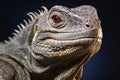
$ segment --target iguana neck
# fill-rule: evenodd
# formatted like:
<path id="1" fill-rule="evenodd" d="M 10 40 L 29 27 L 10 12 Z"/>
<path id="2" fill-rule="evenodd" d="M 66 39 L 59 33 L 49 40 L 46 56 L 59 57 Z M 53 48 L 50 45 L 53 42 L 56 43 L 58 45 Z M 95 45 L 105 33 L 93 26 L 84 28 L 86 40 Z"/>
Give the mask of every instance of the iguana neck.
<path id="1" fill-rule="evenodd" d="M 56 59 L 58 58 L 56 58 L 52 59 L 54 58 L 50 59 L 38 60 L 34 58 L 33 57 L 31 63 L 32 65 L 32 69 L 34 74 L 38 75 L 38 79 L 53 80 L 58 80 L 62 79 L 66 80 L 74 78 L 72 79 L 74 79 L 76 75 L 77 77 L 78 72 L 80 74 L 82 74 L 82 68 L 83 64 L 87 62 L 91 56 L 91 53 L 88 54 L 86 54 L 82 56 L 79 58 L 79 57 L 75 59 L 71 59 L 71 57 L 67 57 L 69 58 L 67 60 L 65 57 L 61 59 L 61 58 Z M 52 74 L 50 73 L 54 73 L 54 75 Z M 82 75 L 79 77 L 80 78 Z M 47 76 L 44 76 L 45 75 Z"/>

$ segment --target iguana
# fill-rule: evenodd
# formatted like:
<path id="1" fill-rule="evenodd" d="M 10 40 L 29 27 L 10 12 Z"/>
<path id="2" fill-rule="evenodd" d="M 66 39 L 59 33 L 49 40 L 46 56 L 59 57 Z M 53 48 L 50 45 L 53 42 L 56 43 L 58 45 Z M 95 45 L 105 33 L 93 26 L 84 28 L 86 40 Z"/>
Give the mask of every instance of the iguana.
<path id="1" fill-rule="evenodd" d="M 84 5 L 74 8 L 69 8 L 64 6 L 54 5 L 49 11 L 46 7 L 42 6 L 43 10 L 36 12 L 29 12 L 28 14 L 30 18 L 28 21 L 24 20 L 25 24 L 24 25 L 22 24 L 18 25 L 19 30 L 15 30 L 14 35 L 15 36 L 9 38 L 9 41 L 5 41 L 0 43 L 0 80 L 78 80 L 81 78 L 82 74 L 83 66 L 100 48 L 102 41 L 102 30 L 100 21 L 97 14 L 97 10 L 92 6 L 88 5 Z"/>

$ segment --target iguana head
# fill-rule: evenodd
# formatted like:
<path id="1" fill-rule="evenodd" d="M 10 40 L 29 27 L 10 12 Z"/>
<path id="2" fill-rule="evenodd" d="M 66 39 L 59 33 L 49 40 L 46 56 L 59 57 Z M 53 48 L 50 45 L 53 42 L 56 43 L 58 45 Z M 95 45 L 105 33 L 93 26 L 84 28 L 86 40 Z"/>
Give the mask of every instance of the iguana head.
<path id="1" fill-rule="evenodd" d="M 102 34 L 102 30 L 100 25 L 100 21 L 98 17 L 96 9 L 93 7 L 84 5 L 79 7 L 73 8 L 69 8 L 61 6 L 55 6 L 45 13 L 39 19 L 38 17 L 38 21 L 35 25 L 33 29 L 34 31 L 33 40 L 32 38 L 31 48 L 33 51 L 32 55 L 36 58 L 46 58 L 57 57 L 70 56 L 74 56 L 72 57 L 78 56 L 78 57 L 88 53 L 91 53 L 91 55 L 95 54 L 99 49 L 101 45 Z"/>
<path id="2" fill-rule="evenodd" d="M 47 80 L 78 80 L 81 76 L 82 70 L 82 66 L 85 62 L 89 60 L 89 58 L 97 52 L 100 48 L 102 41 L 102 31 L 99 18 L 98 17 L 97 12 L 95 8 L 91 6 L 84 5 L 74 8 L 69 8 L 61 6 L 56 6 L 52 7 L 49 11 L 44 7 L 44 11 L 40 11 L 39 13 L 34 12 L 36 13 L 29 12 L 28 15 L 29 15 L 31 20 L 25 21 L 25 25 L 21 24 L 18 26 L 19 30 L 15 30 L 14 37 L 10 39 L 9 37 L 10 41 L 5 41 L 5 44 L 2 44 L 2 47 L 0 47 L 1 53 L 11 52 L 12 53 L 19 51 L 23 52 L 24 50 L 25 55 L 20 54 L 25 58 L 26 61 L 23 60 L 23 65 L 27 66 L 26 68 L 29 66 L 31 70 L 29 70 L 35 72 L 33 73 L 38 73 L 38 76 L 40 80 L 42 79 Z M 15 55 L 18 59 L 19 52 L 17 56 Z M 25 64 L 27 61 L 28 65 Z"/>

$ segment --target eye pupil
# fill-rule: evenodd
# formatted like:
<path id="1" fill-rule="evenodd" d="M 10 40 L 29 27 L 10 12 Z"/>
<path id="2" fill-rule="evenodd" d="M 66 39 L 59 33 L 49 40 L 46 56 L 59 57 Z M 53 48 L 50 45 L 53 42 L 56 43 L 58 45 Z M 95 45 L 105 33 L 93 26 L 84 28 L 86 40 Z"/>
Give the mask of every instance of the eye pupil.
<path id="1" fill-rule="evenodd" d="M 60 17 L 56 15 L 54 15 L 53 14 L 52 19 L 54 23 L 60 23 L 62 21 Z"/>

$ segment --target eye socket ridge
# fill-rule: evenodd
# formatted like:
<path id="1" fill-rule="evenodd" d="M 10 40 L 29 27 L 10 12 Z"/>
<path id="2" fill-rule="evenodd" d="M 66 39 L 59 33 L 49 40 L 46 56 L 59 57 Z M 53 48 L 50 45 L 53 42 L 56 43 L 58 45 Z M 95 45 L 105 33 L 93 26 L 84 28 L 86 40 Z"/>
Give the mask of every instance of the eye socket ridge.
<path id="1" fill-rule="evenodd" d="M 67 21 L 67 17 L 62 13 L 57 11 L 53 12 L 49 15 L 49 21 L 50 25 L 56 28 L 62 28 L 66 25 Z"/>

